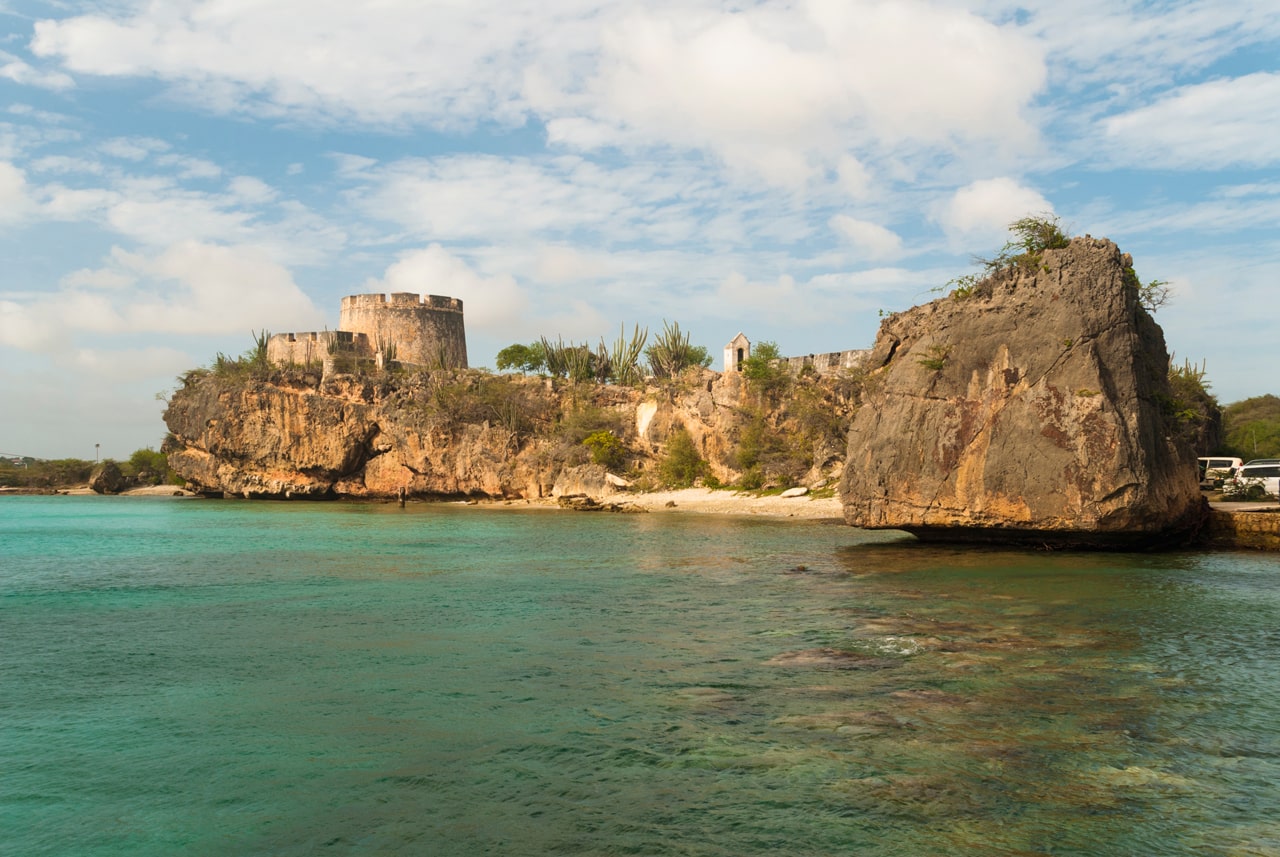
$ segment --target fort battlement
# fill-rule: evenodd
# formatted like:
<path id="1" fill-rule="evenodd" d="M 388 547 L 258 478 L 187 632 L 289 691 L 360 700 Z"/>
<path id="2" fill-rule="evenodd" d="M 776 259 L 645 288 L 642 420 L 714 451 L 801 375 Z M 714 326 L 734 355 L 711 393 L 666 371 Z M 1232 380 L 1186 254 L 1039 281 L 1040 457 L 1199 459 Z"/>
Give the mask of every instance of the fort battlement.
<path id="1" fill-rule="evenodd" d="M 388 294 L 372 293 L 366 294 L 350 295 L 342 298 L 341 307 L 343 312 L 354 311 L 371 311 L 390 308 L 425 308 L 462 313 L 464 304 L 461 299 L 436 295 L 421 295 L 414 293 L 394 293 Z"/>
<path id="2" fill-rule="evenodd" d="M 409 293 L 347 295 L 342 298 L 338 331 L 288 333 L 273 335 L 268 342 L 268 357 L 273 363 L 310 365 L 321 361 L 327 368 L 333 365 L 330 358 L 336 353 L 374 361 L 380 366 L 388 361 L 423 368 L 467 368 L 463 301 L 452 297 Z"/>

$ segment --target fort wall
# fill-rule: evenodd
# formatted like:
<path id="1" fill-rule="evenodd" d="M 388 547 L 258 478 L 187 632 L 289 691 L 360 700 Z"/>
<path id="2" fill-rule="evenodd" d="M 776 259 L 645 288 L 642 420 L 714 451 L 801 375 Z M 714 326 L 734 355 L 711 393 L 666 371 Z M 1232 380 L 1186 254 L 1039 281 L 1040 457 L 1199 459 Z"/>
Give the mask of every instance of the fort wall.
<path id="1" fill-rule="evenodd" d="M 271 336 L 268 341 L 267 356 L 269 361 L 278 365 L 294 364 L 303 366 L 322 365 L 328 356 L 336 352 L 345 353 L 365 357 L 373 357 L 373 350 L 366 335 L 339 330 L 335 331 L 320 331 L 283 333 Z"/>
<path id="2" fill-rule="evenodd" d="M 422 296 L 412 293 L 350 295 L 342 299 L 339 326 L 340 330 L 366 335 L 375 354 L 387 345 L 394 345 L 396 362 L 432 368 L 468 368 L 463 310 L 463 302 L 455 298 L 433 295 Z"/>
<path id="3" fill-rule="evenodd" d="M 783 358 L 785 362 L 793 373 L 800 373 L 807 369 L 820 375 L 833 374 L 859 367 L 871 352 L 869 348 Z"/>
<path id="4" fill-rule="evenodd" d="M 326 373 L 335 369 L 334 357 L 376 361 L 381 367 L 384 354 L 393 349 L 395 362 L 420 368 L 468 368 L 462 300 L 456 298 L 408 293 L 350 295 L 342 298 L 338 330 L 284 333 L 272 335 L 267 344 L 267 357 L 274 364 L 324 365 Z"/>

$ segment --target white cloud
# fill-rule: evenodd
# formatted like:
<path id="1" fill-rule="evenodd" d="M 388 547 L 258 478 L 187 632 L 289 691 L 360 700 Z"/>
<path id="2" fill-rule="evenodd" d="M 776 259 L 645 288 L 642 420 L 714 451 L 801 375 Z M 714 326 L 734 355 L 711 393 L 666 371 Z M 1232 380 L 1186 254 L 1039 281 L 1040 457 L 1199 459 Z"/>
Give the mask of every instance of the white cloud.
<path id="1" fill-rule="evenodd" d="M 723 307 L 731 307 L 738 313 L 746 312 L 761 317 L 767 317 L 773 325 L 783 322 L 792 322 L 812 317 L 813 311 L 792 276 L 784 274 L 771 281 L 754 281 L 734 270 L 721 281 L 716 292 L 716 300 Z"/>
<path id="2" fill-rule="evenodd" d="M 107 155 L 124 160 L 137 162 L 142 161 L 154 154 L 170 150 L 169 144 L 161 140 L 145 137 L 129 137 L 127 138 L 114 138 L 102 141 L 98 146 L 99 151 Z"/>
<path id="3" fill-rule="evenodd" d="M 62 361 L 70 364 L 77 372 L 95 379 L 105 379 L 117 384 L 157 377 L 172 377 L 191 367 L 191 358 L 187 353 L 172 348 L 153 346 L 149 347 L 112 350 L 93 348 L 78 348 L 70 352 Z"/>
<path id="4" fill-rule="evenodd" d="M 34 201 L 26 209 L 28 215 L 56 221 L 85 221 L 146 246 L 166 247 L 190 240 L 239 245 L 253 244 L 268 251 L 278 261 L 286 263 L 313 263 L 328 259 L 341 250 L 348 240 L 345 230 L 294 200 L 281 200 L 278 189 L 250 175 L 232 178 L 223 193 L 188 188 L 173 178 L 162 175 L 126 175 L 108 169 L 99 186 L 70 187 L 54 182 L 22 191 Z M 92 175 L 94 163 L 75 158 L 51 158 L 36 163 L 45 170 Z M 171 164 L 183 178 L 193 176 L 193 163 L 187 158 L 177 158 Z M 222 170 L 211 164 L 212 170 L 194 169 L 196 177 L 218 175 Z M 6 173 L 0 161 L 0 199 L 6 192 Z"/>
<path id="5" fill-rule="evenodd" d="M 1179 88 L 1153 103 L 1105 120 L 1103 126 L 1113 159 L 1119 163 L 1147 168 L 1216 169 L 1235 166 L 1262 167 L 1280 164 L 1280 146 L 1276 146 L 1277 125 L 1276 116 L 1280 114 L 1280 73 L 1256 73 L 1237 78 L 1216 80 Z"/>
<path id="6" fill-rule="evenodd" d="M 1183 0 L 1170 4 L 1117 3 L 1112 0 L 1073 0 L 1072 4 L 1043 0 L 1015 4 L 998 1 L 990 4 L 989 14 L 1027 16 L 1022 29 L 1046 46 L 1058 84 L 1079 91 L 1105 89 L 1108 98 L 1124 102 L 1145 97 L 1145 93 L 1203 69 L 1218 60 L 1280 36 L 1280 22 L 1273 0 L 1240 0 L 1226 5 L 1218 0 Z"/>
<path id="7" fill-rule="evenodd" d="M 534 270 L 534 276 L 539 280 L 554 283 L 563 283 L 575 281 L 596 279 L 609 273 L 612 267 L 597 254 L 588 254 L 572 247 L 561 245 L 546 245 L 538 248 Z"/>
<path id="8" fill-rule="evenodd" d="M 709 151 L 733 168 L 787 187 L 816 178 L 853 150 L 879 157 L 904 145 L 949 150 L 960 141 L 980 141 L 993 149 L 1017 151 L 1035 142 L 1036 133 L 1024 113 L 1047 79 L 1042 47 L 1010 25 L 998 25 L 942 1 L 812 0 L 794 5 L 762 4 L 731 12 L 711 0 L 644 9 L 612 0 L 564 0 L 555 4 L 478 0 L 461 6 L 396 0 L 356 7 L 343 0 L 270 0 L 249 4 L 194 0 L 39 21 L 30 48 L 79 74 L 153 78 L 173 84 L 172 94 L 218 112 L 395 126 L 426 124 L 447 131 L 473 127 L 478 121 L 519 126 L 533 112 L 545 121 L 551 141 L 583 148 L 665 146 Z"/>
<path id="9" fill-rule="evenodd" d="M 950 200 L 936 209 L 933 216 L 944 229 L 953 247 L 960 249 L 999 247 L 1007 238 L 1009 224 L 1022 217 L 1053 213 L 1053 207 L 1043 195 L 1011 178 L 1003 177 L 975 181 L 957 190 Z"/>
<path id="10" fill-rule="evenodd" d="M 497 331 L 513 326 L 528 314 L 530 299 L 511 275 L 485 277 L 478 273 L 462 259 L 450 253 L 437 243 L 426 248 L 407 253 L 388 268 L 381 279 L 365 282 L 364 290 L 376 292 L 405 292 L 439 294 L 463 299 L 467 327 L 483 331 Z"/>
<path id="11" fill-rule="evenodd" d="M 850 155 L 840 157 L 837 167 L 838 178 L 840 186 L 847 195 L 853 199 L 860 200 L 868 195 L 872 181 L 872 177 L 866 167 L 856 158 Z"/>
<path id="12" fill-rule="evenodd" d="M 163 154 L 156 157 L 155 163 L 161 166 L 172 167 L 175 175 L 184 179 L 209 179 L 219 177 L 222 173 L 221 168 L 212 162 L 202 159 L 173 154 Z"/>
<path id="13" fill-rule="evenodd" d="M 0 300 L 0 346 L 8 346 L 23 350 L 42 350 L 57 342 L 58 326 L 51 317 L 31 312 L 30 307 L 20 301 Z"/>
<path id="14" fill-rule="evenodd" d="M 31 205 L 24 173 L 12 164 L 4 161 L 0 161 L 0 223 L 15 222 L 23 218 Z"/>
<path id="15" fill-rule="evenodd" d="M 222 333 L 266 327 L 275 330 L 307 330 L 321 324 L 324 316 L 294 282 L 288 270 L 271 260 L 258 248 L 221 246 L 183 240 L 155 258 L 141 259 L 137 267 L 156 281 L 171 285 L 132 303 L 126 311 L 130 329 L 188 333 Z"/>
<path id="16" fill-rule="evenodd" d="M 339 0 L 266 0 L 246 5 L 196 0 L 181 4 L 156 4 L 36 22 L 31 48 L 37 56 L 59 59 L 67 69 L 84 75 L 153 77 L 174 84 L 181 96 L 218 111 L 390 124 L 421 120 L 445 127 L 465 127 L 482 118 L 518 125 L 525 113 L 518 92 L 523 59 L 542 33 L 555 28 L 557 10 L 541 4 L 511 4 L 501 0 L 474 0 L 466 4 L 425 4 L 412 0 L 388 0 L 372 6 Z"/>
<path id="17" fill-rule="evenodd" d="M 66 156 L 45 156 L 31 162 L 30 166 L 33 170 L 44 173 L 98 175 L 104 171 L 100 162 L 85 158 Z"/>
<path id="18" fill-rule="evenodd" d="M 857 2 L 813 0 L 794 8 L 760 6 L 736 13 L 677 9 L 635 13 L 605 26 L 595 75 L 579 88 L 548 73 L 528 89 L 534 105 L 552 120 L 548 128 L 552 141 L 580 146 L 660 144 L 711 150 L 734 168 L 748 170 L 778 184 L 793 186 L 816 177 L 820 168 L 838 164 L 850 147 L 883 153 L 901 145 L 950 149 L 958 140 L 978 140 L 1013 152 L 1035 143 L 1037 133 L 1022 114 L 1047 77 L 1039 46 L 1010 27 L 999 27 L 965 11 L 929 2 Z M 850 187 L 864 193 L 865 176 L 849 169 Z"/>
<path id="19" fill-rule="evenodd" d="M 416 234 L 433 241 L 522 241 L 534 236 L 546 241 L 561 240 L 583 230 L 610 240 L 670 243 L 688 240 L 699 228 L 698 208 L 714 204 L 720 189 L 711 187 L 696 170 L 682 163 L 660 164 L 643 161 L 613 170 L 579 157 L 535 159 L 472 155 L 425 159 L 406 159 L 383 166 L 365 166 L 353 177 L 361 183 L 352 193 L 368 216 L 397 223 Z"/>
<path id="20" fill-rule="evenodd" d="M 115 268 L 108 268 L 92 269 L 86 268 L 71 272 L 62 278 L 60 285 L 69 290 L 84 289 L 93 289 L 114 290 L 127 288 L 137 283 L 137 275 Z"/>
<path id="21" fill-rule="evenodd" d="M 231 180 L 229 187 L 230 194 L 236 202 L 252 204 L 260 204 L 274 200 L 278 195 L 277 191 L 266 183 L 256 178 L 247 176 L 238 176 Z"/>
<path id="22" fill-rule="evenodd" d="M 868 260 L 875 261 L 895 258 L 902 253 L 902 242 L 900 237 L 892 231 L 875 223 L 840 214 L 832 217 L 829 224 L 832 228 L 855 246 Z"/>
<path id="23" fill-rule="evenodd" d="M 25 350 L 40 351 L 65 348 L 77 333 L 90 332 L 115 335 L 166 334 L 200 335 L 237 333 L 264 327 L 275 330 L 304 330 L 319 327 L 324 317 L 296 285 L 288 271 L 253 247 L 227 247 L 190 241 L 178 243 L 154 257 L 115 249 L 103 269 L 83 269 L 67 276 L 62 291 L 0 300 L 0 344 Z"/>
<path id="24" fill-rule="evenodd" d="M 43 71 L 8 53 L 0 50 L 0 77 L 18 84 L 53 90 L 63 90 L 75 87 L 74 81 L 67 73 Z"/>

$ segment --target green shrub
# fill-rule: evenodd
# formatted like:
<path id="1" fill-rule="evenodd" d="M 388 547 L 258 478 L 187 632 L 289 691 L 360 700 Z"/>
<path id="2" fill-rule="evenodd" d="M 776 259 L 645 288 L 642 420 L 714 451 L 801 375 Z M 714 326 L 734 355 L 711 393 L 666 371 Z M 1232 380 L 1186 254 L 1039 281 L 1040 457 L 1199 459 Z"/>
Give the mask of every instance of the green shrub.
<path id="1" fill-rule="evenodd" d="M 1223 486 L 1223 498 L 1228 500 L 1235 501 L 1262 502 L 1271 498 L 1259 480 L 1249 480 L 1237 481 L 1233 480 L 1226 482 Z"/>
<path id="2" fill-rule="evenodd" d="M 927 347 L 925 356 L 919 357 L 917 361 L 922 367 L 931 371 L 940 371 L 945 367 L 950 351 L 950 346 L 944 345 L 936 344 Z"/>
<path id="3" fill-rule="evenodd" d="M 564 414 L 556 432 L 572 445 L 581 445 L 589 435 L 601 432 L 608 432 L 620 437 L 624 435 L 627 421 L 621 412 L 596 406 L 587 402 L 581 402 Z"/>
<path id="4" fill-rule="evenodd" d="M 611 471 L 617 471 L 622 469 L 625 463 L 626 447 L 618 437 L 610 430 L 600 430 L 592 433 L 582 440 L 581 444 L 590 450 L 593 463 L 600 465 Z"/>
<path id="5" fill-rule="evenodd" d="M 121 471 L 125 477 L 153 485 L 172 483 L 173 476 L 168 464 L 167 456 L 163 453 L 147 447 L 133 451 L 128 461 L 121 465 Z"/>
<path id="6" fill-rule="evenodd" d="M 541 425 L 551 425 L 552 416 L 548 399 L 527 388 L 526 383 L 517 377 L 487 374 L 476 371 L 452 372 L 445 371 L 426 374 L 427 383 L 421 401 L 427 412 L 438 425 L 451 429 L 464 425 L 495 424 L 511 431 L 518 445 L 523 437 L 536 432 Z"/>
<path id="7" fill-rule="evenodd" d="M 689 433 L 683 427 L 672 434 L 667 441 L 665 453 L 658 463 L 658 473 L 660 481 L 666 486 L 672 488 L 684 488 L 691 487 L 697 479 L 705 475 L 707 468 L 706 462 L 700 456 Z"/>
<path id="8" fill-rule="evenodd" d="M 789 389 L 792 380 L 789 368 L 784 361 L 779 348 L 775 342 L 765 340 L 758 343 L 753 347 L 751 355 L 742 361 L 740 371 L 753 391 L 763 397 L 776 400 Z"/>

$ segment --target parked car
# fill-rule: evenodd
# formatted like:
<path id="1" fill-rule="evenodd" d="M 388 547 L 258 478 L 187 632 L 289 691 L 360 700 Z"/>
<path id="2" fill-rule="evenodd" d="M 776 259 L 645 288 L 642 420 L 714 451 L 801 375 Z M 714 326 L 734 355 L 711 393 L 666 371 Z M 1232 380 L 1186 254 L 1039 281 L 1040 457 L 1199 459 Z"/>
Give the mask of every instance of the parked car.
<path id="1" fill-rule="evenodd" d="M 1219 456 L 1201 457 L 1198 460 L 1200 479 L 1200 485 L 1202 489 L 1217 489 L 1222 487 L 1225 480 L 1235 475 L 1236 471 L 1244 465 L 1240 458 Z"/>
<path id="2" fill-rule="evenodd" d="M 1265 463 L 1250 462 L 1239 469 L 1236 474 L 1224 483 L 1223 490 L 1227 496 L 1243 499 L 1266 499 L 1258 494 L 1280 497 L 1280 460 L 1259 460 Z"/>

